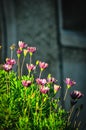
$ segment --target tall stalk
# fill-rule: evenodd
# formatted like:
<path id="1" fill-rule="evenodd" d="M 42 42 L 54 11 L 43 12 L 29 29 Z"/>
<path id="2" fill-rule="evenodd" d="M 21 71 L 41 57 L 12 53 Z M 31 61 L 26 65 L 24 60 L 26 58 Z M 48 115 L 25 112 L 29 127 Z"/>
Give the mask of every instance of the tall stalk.
<path id="1" fill-rule="evenodd" d="M 21 72 L 20 61 L 20 57 L 18 57 L 18 77 L 20 80 L 21 76 Z"/>
<path id="2" fill-rule="evenodd" d="M 13 52 L 15 48 L 15 44 L 13 44 L 10 46 L 11 54 L 11 60 L 13 57 Z"/>
<path id="3" fill-rule="evenodd" d="M 41 78 L 42 72 L 44 70 L 41 69 L 39 74 L 39 78 Z"/>
<path id="4" fill-rule="evenodd" d="M 73 105 L 70 110 L 69 117 L 68 118 L 68 122 L 69 122 L 71 117 L 74 110 L 74 107 L 76 106 Z"/>
<path id="5" fill-rule="evenodd" d="M 10 88 L 9 79 L 9 72 L 7 72 L 6 78 L 6 82 L 7 90 L 7 94 L 9 94 L 9 88 L 10 90 L 9 86 Z"/>
<path id="6" fill-rule="evenodd" d="M 21 77 L 22 75 L 23 69 L 25 58 L 24 56 L 23 59 L 21 67 Z"/>
<path id="7" fill-rule="evenodd" d="M 68 88 L 66 88 L 66 91 L 64 96 L 64 100 L 65 102 L 66 98 L 68 92 Z"/>
<path id="8" fill-rule="evenodd" d="M 32 53 L 30 53 L 30 65 L 32 62 Z"/>

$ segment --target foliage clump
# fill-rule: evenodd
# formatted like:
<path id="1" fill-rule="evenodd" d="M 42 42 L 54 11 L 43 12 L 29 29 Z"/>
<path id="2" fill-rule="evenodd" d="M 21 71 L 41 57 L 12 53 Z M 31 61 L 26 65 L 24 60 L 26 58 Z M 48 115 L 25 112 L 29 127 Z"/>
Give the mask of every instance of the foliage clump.
<path id="1" fill-rule="evenodd" d="M 33 55 L 36 51 L 36 47 L 28 47 L 26 43 L 19 41 L 18 45 L 17 54 L 17 60 L 13 59 L 13 53 L 15 48 L 15 44 L 10 47 L 11 52 L 11 56 L 10 58 L 6 58 L 6 62 L 7 63 L 3 64 L 3 69 L 0 70 L 0 121 L 0 130 L 78 130 L 79 126 L 80 125 L 75 126 L 77 125 L 72 124 L 71 120 L 72 114 L 74 107 L 77 102 L 83 95 L 80 91 L 73 91 L 71 94 L 71 99 L 72 97 L 71 103 L 71 107 L 69 111 L 63 108 L 61 104 L 60 98 L 58 95 L 58 91 L 62 88 L 57 84 L 57 80 L 50 74 L 46 78 L 42 78 L 43 72 L 48 67 L 48 63 L 43 62 L 37 60 L 35 64 L 36 65 L 32 64 L 32 57 Z M 66 91 L 64 97 L 64 102 L 66 99 L 67 93 L 71 86 L 75 85 L 76 83 L 69 78 L 66 78 L 65 82 L 67 86 Z M 29 63 L 26 63 L 26 67 L 28 72 L 25 76 L 23 73 L 24 66 L 25 62 L 25 58 L 29 52 Z M 14 72 L 12 67 L 16 64 L 17 66 L 17 70 L 19 71 Z M 39 68 L 40 72 L 38 76 L 35 75 L 37 67 L 38 69 Z M 23 58 L 22 61 L 22 65 L 20 62 L 21 58 Z"/>

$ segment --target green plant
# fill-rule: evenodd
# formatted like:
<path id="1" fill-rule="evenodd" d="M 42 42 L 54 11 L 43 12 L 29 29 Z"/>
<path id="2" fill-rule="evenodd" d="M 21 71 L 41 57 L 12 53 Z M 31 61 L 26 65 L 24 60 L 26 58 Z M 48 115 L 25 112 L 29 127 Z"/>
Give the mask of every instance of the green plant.
<path id="1" fill-rule="evenodd" d="M 36 48 L 34 47 L 28 47 L 26 46 L 28 45 L 21 41 L 19 41 L 18 45 L 20 46 L 19 47 L 17 51 L 17 58 L 18 56 L 17 64 L 18 72 L 14 72 L 12 69 L 14 65 L 16 62 L 13 58 L 13 52 L 15 48 L 14 44 L 10 47 L 11 51 L 11 58 L 7 58 L 6 60 L 6 64 L 3 65 L 3 69 L 1 70 L 0 71 L 0 105 L 1 103 L 0 110 L 0 120 L 1 118 L 0 125 L 0 130 L 78 130 L 79 126 L 74 126 L 71 122 L 71 117 L 73 110 L 73 109 L 79 98 L 80 98 L 84 95 L 81 92 L 77 91 L 72 92 L 71 95 L 72 99 L 71 103 L 71 109 L 68 111 L 61 106 L 60 96 L 56 96 L 61 87 L 57 84 L 57 80 L 49 74 L 46 79 L 44 78 L 43 80 L 42 76 L 43 72 L 48 66 L 48 64 L 44 62 L 38 61 L 37 60 L 35 65 L 32 64 L 32 57 L 34 52 L 35 54 Z M 67 85 L 67 90 L 64 97 L 64 102 L 66 99 L 67 93 L 71 86 L 75 85 L 75 81 L 70 80 L 70 78 L 66 78 L 65 82 Z M 23 68 L 25 62 L 25 58 L 29 52 L 30 60 L 29 64 L 26 64 L 27 70 L 28 70 L 28 74 L 24 75 L 22 74 Z M 39 75 L 36 78 L 35 73 L 37 67 L 39 67 L 40 71 Z M 22 66 L 20 63 L 21 57 L 22 53 L 23 55 Z"/>

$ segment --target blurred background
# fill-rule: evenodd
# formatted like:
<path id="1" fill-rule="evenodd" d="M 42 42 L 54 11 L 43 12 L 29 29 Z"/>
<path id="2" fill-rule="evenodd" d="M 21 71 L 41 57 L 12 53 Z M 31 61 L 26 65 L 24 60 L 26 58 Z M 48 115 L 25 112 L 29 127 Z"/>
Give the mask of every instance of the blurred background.
<path id="1" fill-rule="evenodd" d="M 86 120 L 86 88 L 86 13 L 85 0 L 71 0 L 73 1 L 65 0 L 12 0 L 0 0 L 0 45 L 3 45 L 2 50 L 0 53 L 0 63 L 4 63 L 5 59 L 5 58 L 10 56 L 10 50 L 9 48 L 13 43 L 17 45 L 19 40 L 22 41 L 26 42 L 28 45 L 37 47 L 37 51 L 34 55 L 34 60 L 33 62 L 37 60 L 37 59 L 48 63 L 49 65 L 48 69 L 46 70 L 45 74 L 46 76 L 49 72 L 50 73 L 58 80 L 58 84 L 62 85 L 61 92 L 61 94 L 62 99 L 65 92 L 65 87 L 64 80 L 67 76 L 76 81 L 76 86 L 72 87 L 70 91 L 75 89 L 80 91 L 84 93 L 84 97 L 78 102 L 83 105 L 83 109 L 80 115 L 82 122 Z M 69 97 L 68 97 L 65 104 L 64 105 L 68 108 L 69 101 Z M 26 60 L 27 64 L 28 62 L 28 57 Z M 15 58 L 16 56 L 16 52 L 14 56 Z M 25 72 L 27 70 L 24 70 L 24 74 Z"/>

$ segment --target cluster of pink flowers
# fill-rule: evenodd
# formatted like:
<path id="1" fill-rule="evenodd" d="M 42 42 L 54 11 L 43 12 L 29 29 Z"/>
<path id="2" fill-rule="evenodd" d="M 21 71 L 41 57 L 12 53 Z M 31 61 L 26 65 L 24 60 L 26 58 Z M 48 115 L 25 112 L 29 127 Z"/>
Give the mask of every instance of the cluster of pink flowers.
<path id="1" fill-rule="evenodd" d="M 36 65 L 33 65 L 31 62 L 32 54 L 36 51 L 36 47 L 30 47 L 24 42 L 20 41 L 18 42 L 18 46 L 17 55 L 19 59 L 20 57 L 20 55 L 23 51 L 24 55 L 24 59 L 28 52 L 30 55 L 30 63 L 28 64 L 26 64 L 27 69 L 29 73 L 29 77 L 30 76 L 30 72 L 36 69 L 37 65 L 39 66 L 40 70 L 39 78 L 36 78 L 36 83 L 38 84 L 40 91 L 40 92 L 45 94 L 48 93 L 49 89 L 50 91 L 49 85 L 51 85 L 52 84 L 54 89 L 54 93 L 58 92 L 59 91 L 61 87 L 59 85 L 55 84 L 57 80 L 53 77 L 50 75 L 46 78 L 48 79 L 43 78 L 43 80 L 41 77 L 42 71 L 48 67 L 48 63 L 43 62 L 39 61 L 36 62 Z M 13 65 L 17 63 L 16 62 L 15 59 L 12 59 L 8 58 L 7 57 L 6 62 L 3 66 L 4 70 L 8 72 L 11 70 L 12 70 Z M 77 90 L 74 91 L 70 94 L 72 99 L 74 100 L 74 104 L 75 102 L 75 100 L 80 98 L 84 95 L 79 91 L 75 91 Z M 65 82 L 67 86 L 67 90 L 72 86 L 73 86 L 77 83 L 69 78 L 66 78 L 64 82 Z M 31 85 L 33 83 L 29 80 L 22 80 L 22 85 L 25 87 L 27 87 Z M 67 95 L 67 92 L 66 93 Z M 66 98 L 66 95 L 65 96 Z"/>
<path id="2" fill-rule="evenodd" d="M 49 87 L 41 86 L 40 88 L 40 92 L 44 94 L 49 93 L 47 92 L 51 89 Z"/>
<path id="3" fill-rule="evenodd" d="M 6 64 L 4 64 L 3 67 L 5 71 L 10 72 L 8 71 L 12 70 L 12 65 Z"/>
<path id="4" fill-rule="evenodd" d="M 28 52 L 31 54 L 32 54 L 36 51 L 36 47 L 28 47 L 28 46 L 25 42 L 19 41 L 18 44 L 19 47 L 17 51 L 17 54 L 21 54 L 23 50 L 24 52 L 24 54 Z M 25 48 L 27 49 L 24 49 Z"/>
<path id="5" fill-rule="evenodd" d="M 40 92 L 45 94 L 49 92 L 48 91 L 51 89 L 49 87 L 45 87 L 46 83 L 47 85 L 47 81 L 48 80 L 44 79 L 37 78 L 36 81 L 37 83 L 40 87 Z"/>
<path id="6" fill-rule="evenodd" d="M 46 93 L 51 89 L 47 86 L 52 83 L 53 86 L 53 83 L 57 82 L 56 81 L 54 77 L 50 77 L 50 78 L 46 80 L 47 79 L 42 79 L 38 78 L 37 77 L 36 82 L 40 87 L 40 92 L 45 94 Z M 58 90 L 59 92 L 59 89 L 62 87 L 58 86 L 60 85 L 54 84 L 54 92 L 55 94 Z M 53 79 L 53 80 L 52 81 L 52 79 Z"/>
<path id="7" fill-rule="evenodd" d="M 6 61 L 6 62 L 3 66 L 4 70 L 8 72 L 11 70 L 12 70 L 13 65 L 16 64 L 16 60 L 14 59 L 7 58 Z"/>
<path id="8" fill-rule="evenodd" d="M 46 84 L 47 83 L 46 79 L 43 79 L 37 78 L 36 81 L 38 85 L 42 85 L 42 86 Z"/>
<path id="9" fill-rule="evenodd" d="M 6 64 L 14 66 L 12 65 L 16 64 L 16 60 L 14 59 L 6 58 Z"/>

